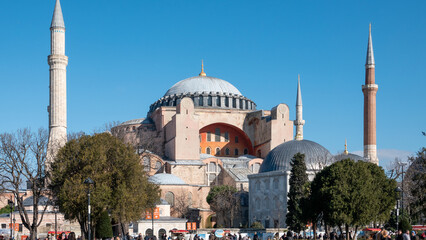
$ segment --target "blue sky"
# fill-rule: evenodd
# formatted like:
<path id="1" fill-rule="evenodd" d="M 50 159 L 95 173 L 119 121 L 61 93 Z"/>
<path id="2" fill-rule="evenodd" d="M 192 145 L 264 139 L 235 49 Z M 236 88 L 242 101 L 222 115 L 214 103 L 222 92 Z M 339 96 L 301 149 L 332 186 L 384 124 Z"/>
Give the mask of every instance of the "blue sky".
<path id="1" fill-rule="evenodd" d="M 426 87 L 426 13 L 426 1 L 243 1 L 235 0 L 199 1 L 85 0 L 61 0 L 66 27 L 66 54 L 69 58 L 67 86 L 68 98 L 68 131 L 92 131 L 111 121 L 123 121 L 146 116 L 150 104 L 160 98 L 175 82 L 199 74 L 201 59 L 204 59 L 206 75 L 225 79 L 238 88 L 242 94 L 256 102 L 258 109 L 270 109 L 280 103 L 289 104 L 292 120 L 295 116 L 297 74 L 301 75 L 305 125 L 305 138 L 318 142 L 334 153 L 342 151 L 347 137 L 350 151 L 363 150 L 363 95 L 361 89 L 364 79 L 364 69 L 368 32 L 368 23 L 372 22 L 373 42 L 376 65 L 376 82 L 379 86 L 377 97 L 377 137 L 378 147 L 388 160 L 415 152 L 425 145 L 426 137 L 421 136 L 421 131 L 426 131 L 425 91 Z M 24 127 L 47 127 L 47 115 L 49 76 L 47 60 L 50 46 L 49 28 L 55 0 L 23 0 L 19 1 L 0 1 L 0 24 L 2 33 L 0 40 L 0 132 L 11 132 Z"/>

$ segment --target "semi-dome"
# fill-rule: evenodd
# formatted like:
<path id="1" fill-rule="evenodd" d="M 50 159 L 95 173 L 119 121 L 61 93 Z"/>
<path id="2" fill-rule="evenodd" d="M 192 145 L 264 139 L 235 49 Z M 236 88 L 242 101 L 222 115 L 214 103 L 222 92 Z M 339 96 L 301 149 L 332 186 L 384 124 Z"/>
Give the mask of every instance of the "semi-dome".
<path id="1" fill-rule="evenodd" d="M 200 93 L 204 92 L 208 93 L 212 92 L 216 94 L 227 94 L 238 95 L 242 96 L 241 92 L 234 86 L 230 83 L 224 80 L 217 78 L 206 76 L 194 76 L 196 77 L 191 77 L 178 82 L 171 87 L 166 93 L 164 97 L 176 94 L 176 95 L 183 94 Z"/>
<path id="2" fill-rule="evenodd" d="M 163 173 L 158 173 L 160 174 L 156 174 L 150 177 L 149 177 L 148 181 L 155 184 L 162 185 L 186 185 L 186 183 L 180 178 L 175 175 L 171 174 Z"/>
<path id="3" fill-rule="evenodd" d="M 329 164 L 333 161 L 333 157 L 328 150 L 319 144 L 315 142 L 308 140 L 293 140 L 281 144 L 271 150 L 262 164 L 259 171 L 260 173 L 280 170 L 289 171 L 291 170 L 291 165 L 290 167 L 291 160 L 296 153 L 301 153 L 305 155 L 305 162 L 308 170 L 318 170 L 325 166 Z"/>

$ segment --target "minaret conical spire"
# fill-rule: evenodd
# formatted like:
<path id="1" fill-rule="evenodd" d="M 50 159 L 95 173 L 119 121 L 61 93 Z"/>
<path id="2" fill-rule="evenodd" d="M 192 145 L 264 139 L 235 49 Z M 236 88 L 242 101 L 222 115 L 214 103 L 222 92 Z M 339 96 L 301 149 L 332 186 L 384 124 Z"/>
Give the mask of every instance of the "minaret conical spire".
<path id="1" fill-rule="evenodd" d="M 300 75 L 298 75 L 297 97 L 296 100 L 296 121 L 295 119 L 294 124 L 296 127 L 296 133 L 295 140 L 303 140 L 303 126 L 305 122 L 303 119 L 303 112 L 302 99 L 300 83 Z"/>
<path id="2" fill-rule="evenodd" d="M 60 0 L 56 0 L 56 2 L 55 6 L 52 20 L 51 24 L 51 28 L 59 27 L 61 28 L 65 28 L 64 19 L 63 21 L 63 16 L 60 3 Z"/>
<path id="3" fill-rule="evenodd" d="M 366 62 L 366 66 L 373 66 L 375 65 L 374 56 L 373 47 L 371 31 L 371 22 L 369 25 L 369 35 L 368 40 L 367 53 Z"/>
<path id="4" fill-rule="evenodd" d="M 298 74 L 298 82 L 297 91 L 297 95 L 296 106 L 302 106 L 302 98 L 300 84 L 300 74 Z"/>

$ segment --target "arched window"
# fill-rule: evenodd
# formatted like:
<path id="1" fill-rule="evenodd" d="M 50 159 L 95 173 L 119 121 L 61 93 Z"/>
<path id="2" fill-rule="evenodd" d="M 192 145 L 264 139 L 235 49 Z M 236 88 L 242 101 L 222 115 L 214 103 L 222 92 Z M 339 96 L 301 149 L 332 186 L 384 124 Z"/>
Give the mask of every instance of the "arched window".
<path id="1" fill-rule="evenodd" d="M 270 186 L 270 182 L 269 177 L 268 179 L 265 179 L 264 183 L 266 191 L 267 190 L 269 190 Z"/>
<path id="2" fill-rule="evenodd" d="M 227 97 L 225 97 L 225 107 L 229 107 L 229 98 Z"/>
<path id="3" fill-rule="evenodd" d="M 254 173 L 258 173 L 260 168 L 260 164 L 259 163 L 255 163 L 251 165 L 251 171 Z"/>
<path id="4" fill-rule="evenodd" d="M 188 194 L 188 207 L 190 207 L 191 209 L 192 205 L 192 194 L 190 191 Z"/>
<path id="5" fill-rule="evenodd" d="M 239 150 L 236 148 L 234 151 L 235 155 L 238 156 L 239 154 Z"/>
<path id="6" fill-rule="evenodd" d="M 229 148 L 226 148 L 225 151 L 225 155 L 230 155 L 230 152 Z"/>
<path id="7" fill-rule="evenodd" d="M 240 109 L 243 109 L 243 100 L 241 99 L 238 101 L 240 102 L 239 104 L 240 106 L 239 105 Z"/>
<path id="8" fill-rule="evenodd" d="M 256 184 L 256 190 L 260 190 L 260 182 L 258 181 L 257 180 L 255 186 Z"/>
<path id="9" fill-rule="evenodd" d="M 162 165 L 160 161 L 156 161 L 155 168 L 156 172 L 157 171 L 161 168 Z"/>
<path id="10" fill-rule="evenodd" d="M 206 154 L 211 154 L 211 151 L 210 147 L 207 147 L 206 150 Z"/>
<path id="11" fill-rule="evenodd" d="M 212 96 L 208 96 L 208 106 L 212 106 Z"/>
<path id="12" fill-rule="evenodd" d="M 148 172 L 149 171 L 151 170 L 151 161 L 149 157 L 148 156 L 145 156 L 144 158 L 143 156 L 143 160 L 144 170 Z"/>
<path id="13" fill-rule="evenodd" d="M 199 106 L 203 106 L 203 96 L 199 96 Z"/>
<path id="14" fill-rule="evenodd" d="M 172 206 L 174 206 L 174 196 L 173 192 L 167 192 L 165 195 L 165 200 Z"/>
<path id="15" fill-rule="evenodd" d="M 244 150 L 244 155 L 248 154 L 248 149 L 246 147 Z"/>
<path id="16" fill-rule="evenodd" d="M 258 150 L 257 153 L 257 157 L 259 157 L 260 159 L 261 155 L 261 150 Z"/>
<path id="17" fill-rule="evenodd" d="M 216 148 L 216 155 L 220 155 L 220 148 Z"/>
<path id="18" fill-rule="evenodd" d="M 232 101 L 232 107 L 235 108 L 236 108 L 236 98 L 233 98 Z"/>
<path id="19" fill-rule="evenodd" d="M 276 191 L 279 187 L 279 181 L 276 177 L 273 181 L 273 186 Z"/>
<path id="20" fill-rule="evenodd" d="M 216 106 L 219 106 L 220 108 L 221 104 L 221 100 L 220 96 L 217 96 L 216 99 Z"/>
<path id="21" fill-rule="evenodd" d="M 216 163 L 212 162 L 211 161 L 208 165 L 208 171 L 211 172 L 216 172 Z"/>

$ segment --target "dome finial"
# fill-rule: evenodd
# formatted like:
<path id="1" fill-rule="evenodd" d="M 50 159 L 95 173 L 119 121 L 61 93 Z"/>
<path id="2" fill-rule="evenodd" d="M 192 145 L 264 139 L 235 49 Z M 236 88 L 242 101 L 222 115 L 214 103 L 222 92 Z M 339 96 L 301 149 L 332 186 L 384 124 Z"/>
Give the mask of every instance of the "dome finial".
<path id="1" fill-rule="evenodd" d="M 347 144 L 347 139 L 345 139 L 345 147 L 344 154 L 347 155 L 348 155 Z"/>
<path id="2" fill-rule="evenodd" d="M 204 69 L 203 59 L 202 58 L 201 71 L 199 75 L 200 76 L 206 76 L 206 72 L 205 74 Z"/>

